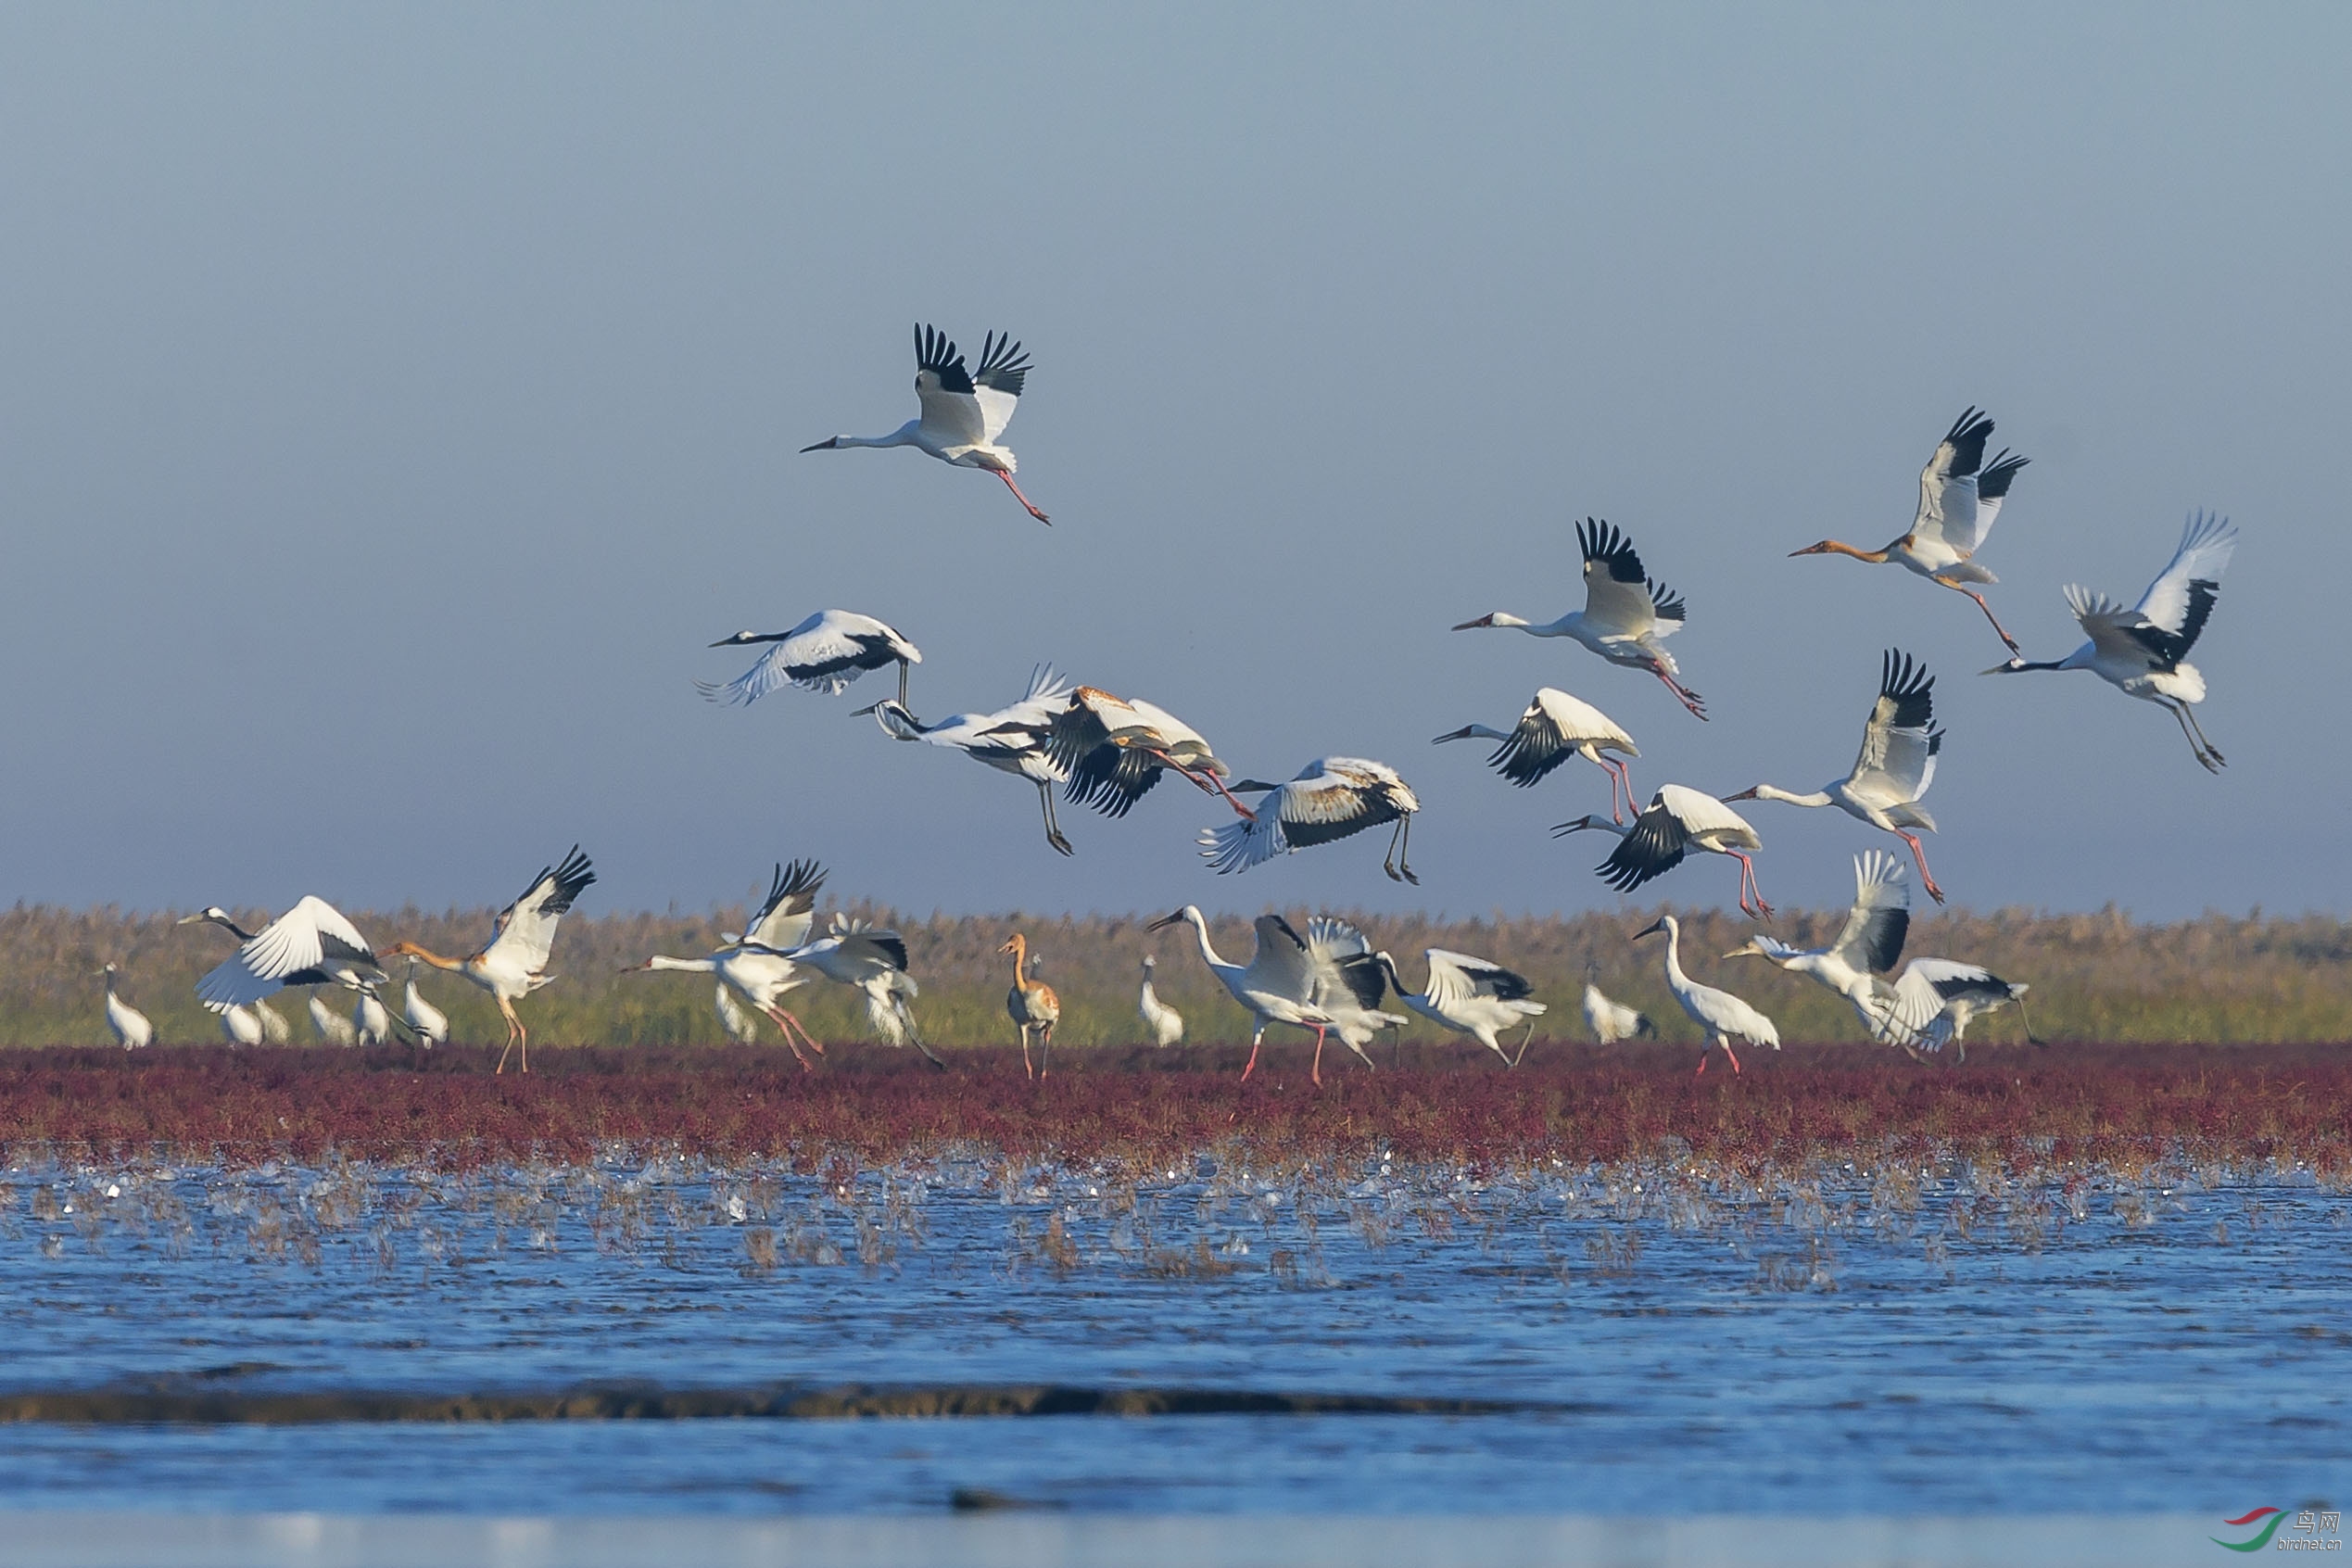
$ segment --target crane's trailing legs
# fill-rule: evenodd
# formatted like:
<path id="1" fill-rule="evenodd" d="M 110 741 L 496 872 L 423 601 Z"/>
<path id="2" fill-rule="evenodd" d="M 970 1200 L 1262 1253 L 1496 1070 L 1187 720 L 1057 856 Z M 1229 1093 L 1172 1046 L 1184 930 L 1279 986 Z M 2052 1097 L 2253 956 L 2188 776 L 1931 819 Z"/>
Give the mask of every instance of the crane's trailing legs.
<path id="1" fill-rule="evenodd" d="M 1410 871 L 1408 863 L 1410 812 L 1398 817 L 1398 827 L 1392 836 L 1392 843 L 1384 861 L 1384 869 L 1392 879 L 1419 885 L 1419 879 Z M 1320 1052 L 1321 1040 L 1319 1032 L 1318 1047 Z"/>
<path id="2" fill-rule="evenodd" d="M 521 1045 L 520 1073 L 527 1074 L 527 1031 L 512 1009 L 511 1003 L 504 995 L 497 996 L 498 1005 L 508 1026 L 509 1033 L 505 1047 L 494 1070 L 494 1075 L 502 1074 L 508 1054 Z"/>
<path id="3" fill-rule="evenodd" d="M 1056 818 L 1050 784 L 1041 781 L 1038 785 L 1043 815 L 1046 840 L 1050 846 L 1065 856 L 1074 854 L 1073 847 L 1060 830 Z"/>
<path id="4" fill-rule="evenodd" d="M 1751 857 L 1746 853 L 1736 850 L 1726 850 L 1738 859 L 1741 866 L 1741 890 L 1739 897 L 1739 907 L 1743 913 L 1758 918 L 1772 918 L 1776 911 L 1763 899 L 1755 879 Z"/>
<path id="5" fill-rule="evenodd" d="M 2203 735 L 2189 705 L 2175 699 L 2165 699 L 2164 703 L 2178 718 L 2198 761 L 2210 772 L 2219 773 L 2226 765 L 2221 755 Z"/>
<path id="6" fill-rule="evenodd" d="M 994 471 L 1019 502 L 1031 515 L 1042 524 L 1050 525 L 1050 518 L 1026 498 L 1009 472 L 1000 469 Z"/>
<path id="7" fill-rule="evenodd" d="M 1704 710 L 1704 700 L 1701 695 L 1686 688 L 1661 664 L 1653 663 L 1649 668 L 1668 688 L 1689 713 L 1702 721 L 1707 721 L 1708 716 Z"/>
<path id="8" fill-rule="evenodd" d="M 1898 835 L 1910 846 L 1919 871 L 1922 886 L 1938 904 L 1945 903 L 1945 898 L 1930 873 L 1925 857 L 1923 845 L 1916 836 L 1909 831 L 1898 829 Z"/>
<path id="9" fill-rule="evenodd" d="M 792 1013 L 771 1002 L 762 1009 L 776 1026 L 805 1073 L 814 1069 L 793 1035 L 796 1030 L 808 1047 L 821 1056 L 825 1047 L 814 1039 Z"/>
<path id="10" fill-rule="evenodd" d="M 1965 595 L 1976 602 L 2013 656 L 2020 655 L 2020 646 L 2000 623 L 1981 593 L 1962 584 L 1941 577 L 1933 577 L 1932 580 Z"/>
<path id="11" fill-rule="evenodd" d="M 1146 749 L 1146 754 L 1156 757 L 1165 765 L 1207 792 L 1218 793 L 1246 820 L 1256 821 L 1257 811 L 1237 799 L 1214 773 L 1197 772 L 1177 762 L 1165 752 Z"/>
<path id="12" fill-rule="evenodd" d="M 1624 759 L 1603 752 L 1600 760 L 1612 779 L 1612 822 L 1622 826 L 1625 817 L 1619 813 L 1618 791 L 1622 786 L 1625 812 L 1638 816 L 1638 810 L 1630 780 L 1629 770 Z"/>

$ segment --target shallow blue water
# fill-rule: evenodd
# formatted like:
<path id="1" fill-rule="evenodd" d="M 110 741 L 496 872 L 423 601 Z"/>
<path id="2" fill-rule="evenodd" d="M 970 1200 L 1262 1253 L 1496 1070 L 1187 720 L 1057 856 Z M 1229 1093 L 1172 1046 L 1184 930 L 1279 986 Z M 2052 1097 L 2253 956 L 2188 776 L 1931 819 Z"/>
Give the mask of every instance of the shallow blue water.
<path id="1" fill-rule="evenodd" d="M 1162 1511 L 1890 1512 L 2195 1511 L 2342 1496 L 2352 1453 L 2352 1204 L 2290 1172 L 2238 1182 L 2213 1172 L 2008 1182 L 1938 1169 L 1921 1184 L 1841 1170 L 1752 1190 L 1673 1170 L 1549 1172 L 1484 1183 L 1454 1171 L 1356 1171 L 1315 1183 L 1189 1171 L 1130 1195 L 1103 1178 L 971 1164 L 822 1182 L 765 1173 L 633 1166 L 420 1182 L 396 1172 L 13 1171 L 0 1242 L 6 1390 L 198 1385 L 211 1389 L 535 1390 L 626 1378 L 692 1386 L 1053 1383 L 1423 1396 L 1534 1403 L 1512 1413 L 170 1426 L 0 1425 L 0 1508 L 719 1512 L 936 1511 L 958 1486 L 1085 1510 Z"/>

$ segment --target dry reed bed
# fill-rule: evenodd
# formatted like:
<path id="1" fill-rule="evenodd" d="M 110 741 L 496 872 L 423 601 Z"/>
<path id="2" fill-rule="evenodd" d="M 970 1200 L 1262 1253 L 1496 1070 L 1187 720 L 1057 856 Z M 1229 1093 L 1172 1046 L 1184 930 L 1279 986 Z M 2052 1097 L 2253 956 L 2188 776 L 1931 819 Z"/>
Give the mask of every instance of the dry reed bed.
<path id="1" fill-rule="evenodd" d="M 1923 913 L 1914 925 L 1911 952 L 1971 959 L 2031 985 L 2035 1026 L 2046 1036 L 2083 1040 L 2253 1043 L 2352 1039 L 2352 928 L 2332 918 L 2207 917 L 2170 925 L 2136 924 L 2118 913 L 2050 917 L 2014 910 L 1987 915 Z M 1158 954 L 1160 993 L 1188 1016 L 1195 1039 L 1226 1039 L 1243 1021 L 1180 931 L 1149 933 L 1139 917 L 913 917 L 865 907 L 857 910 L 905 931 L 923 994 L 916 1008 L 929 1040 L 951 1046 L 1010 1042 L 1002 1003 L 1009 974 L 995 949 L 1012 929 L 1024 929 L 1065 1005 L 1061 1039 L 1077 1045 L 1125 1045 L 1136 1041 L 1135 987 L 1144 953 Z M 96 969 L 109 958 L 122 965 L 124 995 L 154 1018 L 166 1042 L 217 1042 L 218 1024 L 194 1003 L 193 981 L 232 946 L 217 929 L 173 927 L 169 916 L 25 905 L 0 913 L 0 1045 L 105 1041 Z M 565 921 L 553 958 L 563 980 L 527 1004 L 536 1037 L 552 1042 L 639 1045 L 717 1043 L 721 1037 L 704 977 L 619 973 L 654 953 L 702 955 L 744 917 L 740 906 L 705 915 L 575 915 Z M 1524 971 L 1553 1007 L 1545 1037 L 1577 1038 L 1576 1005 L 1590 963 L 1606 989 L 1652 1014 L 1671 1040 L 1692 1037 L 1662 985 L 1654 942 L 1637 948 L 1626 939 L 1651 917 L 1647 913 L 1458 920 L 1359 916 L 1359 924 L 1418 981 L 1421 950 L 1431 945 L 1486 955 Z M 1859 1039 L 1843 1003 L 1806 981 L 1751 960 L 1721 962 L 1751 928 L 1739 918 L 1703 910 L 1685 915 L 1690 969 L 1752 999 L 1793 1039 Z M 381 944 L 401 936 L 448 953 L 466 952 L 488 930 L 489 912 L 407 910 L 358 915 L 360 929 Z M 499 1041 L 504 1031 L 486 998 L 463 982 L 427 972 L 425 993 L 450 1014 L 461 1039 Z M 820 985 L 793 993 L 794 1008 L 827 1040 L 866 1039 L 865 1022 L 846 992 Z M 1840 912 L 1786 917 L 1772 929 L 1802 943 L 1828 939 Z M 1215 936 L 1227 957 L 1246 959 L 1252 942 L 1246 919 L 1218 920 Z M 2014 1014 L 1983 1026 L 1992 1038 L 2017 1038 Z M 1435 1031 L 1416 1019 L 1408 1038 L 1435 1040 Z"/>
<path id="2" fill-rule="evenodd" d="M 2243 1169 L 2303 1165 L 2331 1182 L 2352 1179 L 2352 1054 L 2334 1047 L 2076 1047 L 1979 1051 L 1964 1069 L 1919 1069 L 1881 1049 L 1830 1046 L 1748 1055 L 1749 1071 L 1692 1077 L 1686 1049 L 1562 1048 L 1513 1073 L 1464 1050 L 1421 1052 L 1403 1071 L 1327 1062 L 1324 1086 L 1309 1085 L 1302 1049 L 1271 1050 L 1252 1082 L 1238 1081 L 1239 1050 L 1070 1054 L 1049 1081 L 1030 1083 L 1011 1051 L 975 1051 L 950 1074 L 930 1073 L 902 1053 L 846 1049 L 813 1076 L 759 1047 L 541 1050 L 530 1078 L 488 1076 L 488 1053 L 458 1047 L 417 1060 L 404 1048 L 374 1052 L 202 1047 L 144 1054 L 68 1049 L 0 1056 L 0 1149 L 13 1165 L 151 1158 L 234 1166 L 338 1158 L 456 1169 L 589 1161 L 618 1147 L 726 1162 L 773 1158 L 805 1171 L 839 1157 L 876 1166 L 980 1150 L 1018 1160 L 1161 1170 L 1203 1152 L 1291 1169 L 1391 1151 L 1399 1161 L 1492 1169 L 1537 1160 L 1624 1162 L 1675 1150 L 1726 1172 L 1754 1172 L 1826 1162 L 1956 1157 L 2009 1169 L 2074 1166 L 2138 1170 L 2166 1159 Z"/>

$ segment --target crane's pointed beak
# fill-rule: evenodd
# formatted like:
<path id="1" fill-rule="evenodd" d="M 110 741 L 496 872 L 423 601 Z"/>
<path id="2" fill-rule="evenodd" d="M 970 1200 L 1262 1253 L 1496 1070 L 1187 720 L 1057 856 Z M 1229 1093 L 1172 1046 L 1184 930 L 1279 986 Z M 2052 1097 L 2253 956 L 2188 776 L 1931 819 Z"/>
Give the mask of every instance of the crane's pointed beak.
<path id="1" fill-rule="evenodd" d="M 839 444 L 839 437 L 828 438 L 801 449 L 803 453 L 824 449 L 835 449 Z"/>
<path id="2" fill-rule="evenodd" d="M 1637 941 L 1664 929 L 1662 919 L 1640 931 L 1636 933 L 1632 940 Z"/>
<path id="3" fill-rule="evenodd" d="M 1441 743 L 1471 738 L 1475 727 L 1474 726 L 1465 726 L 1458 730 L 1435 737 L 1432 743 Z"/>
<path id="4" fill-rule="evenodd" d="M 1492 626 L 1494 623 L 1494 616 L 1490 614 L 1454 626 L 1450 629 L 1457 631 Z"/>

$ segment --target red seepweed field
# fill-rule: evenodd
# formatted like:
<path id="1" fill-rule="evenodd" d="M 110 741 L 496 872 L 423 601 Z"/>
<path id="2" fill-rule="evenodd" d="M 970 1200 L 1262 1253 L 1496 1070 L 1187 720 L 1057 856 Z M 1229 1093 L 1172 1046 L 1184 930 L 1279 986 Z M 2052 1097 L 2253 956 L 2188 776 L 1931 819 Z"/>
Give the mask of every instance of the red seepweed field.
<path id="1" fill-rule="evenodd" d="M 1337 1049 L 1325 1053 L 1321 1088 L 1309 1084 L 1305 1047 L 1270 1045 L 1252 1081 L 1241 1082 L 1242 1047 L 1061 1051 L 1046 1081 L 1030 1082 L 1012 1050 L 959 1051 L 947 1073 L 880 1047 L 837 1047 L 816 1073 L 803 1074 L 780 1052 L 757 1047 L 540 1048 L 529 1075 L 491 1076 L 492 1052 L 459 1047 L 431 1052 L 193 1046 L 129 1056 L 115 1050 L 57 1049 L 0 1055 L 0 1150 L 13 1162 L 159 1158 L 234 1166 L 339 1158 L 454 1168 L 587 1160 L 619 1147 L 726 1161 L 780 1158 L 806 1168 L 842 1153 L 874 1163 L 976 1148 L 1030 1160 L 1151 1169 L 1211 1149 L 1289 1166 L 1389 1151 L 1401 1159 L 1498 1166 L 1536 1159 L 1638 1160 L 1665 1148 L 1732 1171 L 1928 1152 L 2015 1167 L 2080 1164 L 2135 1168 L 2166 1158 L 2245 1168 L 2305 1165 L 2333 1184 L 2352 1178 L 2352 1048 L 2122 1045 L 1979 1046 L 1964 1067 L 1917 1066 L 1883 1049 L 1835 1044 L 1745 1053 L 1737 1077 L 1719 1055 L 1694 1078 L 1695 1048 L 1543 1046 L 1516 1072 L 1471 1049 L 1420 1048 L 1372 1073 Z"/>

